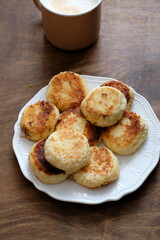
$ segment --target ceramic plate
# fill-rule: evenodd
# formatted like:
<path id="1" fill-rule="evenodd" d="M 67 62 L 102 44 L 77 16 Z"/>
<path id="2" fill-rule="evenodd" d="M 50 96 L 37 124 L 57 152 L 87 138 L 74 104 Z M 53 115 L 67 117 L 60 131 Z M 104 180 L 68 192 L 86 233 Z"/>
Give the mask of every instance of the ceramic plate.
<path id="1" fill-rule="evenodd" d="M 135 153 L 131 155 L 127 156 L 118 156 L 120 164 L 120 175 L 119 179 L 115 182 L 105 186 L 95 189 L 91 190 L 79 185 L 71 179 L 68 179 L 61 183 L 53 185 L 49 185 L 41 183 L 35 176 L 31 169 L 29 165 L 28 158 L 29 151 L 32 146 L 35 143 L 26 139 L 21 131 L 20 126 L 20 119 L 24 110 L 27 106 L 36 102 L 40 100 L 45 100 L 46 91 L 47 85 L 37 93 L 22 109 L 19 114 L 18 119 L 14 127 L 13 148 L 15 153 L 21 170 L 24 175 L 28 180 L 32 182 L 37 189 L 47 194 L 53 198 L 58 200 L 72 202 L 87 204 L 98 204 L 109 201 L 116 201 L 139 188 L 158 163 L 159 158 L 160 146 L 160 123 L 153 110 L 148 102 L 145 98 L 134 91 L 135 97 L 133 105 L 131 110 L 139 115 L 147 121 L 149 128 L 148 136 L 147 139 L 140 149 Z M 88 76 L 84 75 L 83 77 L 87 82 L 90 89 L 97 87 L 102 83 L 109 80 L 114 80 L 109 78 Z M 104 145 L 101 142 L 100 145 Z"/>

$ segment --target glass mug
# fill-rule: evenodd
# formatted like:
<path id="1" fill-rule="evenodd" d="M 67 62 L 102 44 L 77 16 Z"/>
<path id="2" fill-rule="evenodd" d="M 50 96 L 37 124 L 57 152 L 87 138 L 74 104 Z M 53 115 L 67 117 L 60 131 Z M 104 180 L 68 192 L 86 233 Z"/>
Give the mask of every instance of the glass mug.
<path id="1" fill-rule="evenodd" d="M 79 13 L 73 12 L 71 13 L 59 12 L 55 10 L 51 7 L 46 4 L 52 1 L 44 0 L 33 0 L 38 9 L 41 11 L 44 31 L 46 37 L 49 41 L 51 43 L 55 46 L 62 49 L 67 50 L 77 50 L 82 49 L 90 45 L 96 41 L 98 37 L 100 28 L 101 14 L 101 6 L 102 0 L 89 0 L 88 1 L 93 1 L 93 6 L 89 9 L 87 9 L 87 0 L 85 1 L 86 6 L 86 10 Z M 56 1 L 58 2 L 60 0 L 52 0 L 53 2 Z M 73 0 L 69 2 L 74 2 Z"/>

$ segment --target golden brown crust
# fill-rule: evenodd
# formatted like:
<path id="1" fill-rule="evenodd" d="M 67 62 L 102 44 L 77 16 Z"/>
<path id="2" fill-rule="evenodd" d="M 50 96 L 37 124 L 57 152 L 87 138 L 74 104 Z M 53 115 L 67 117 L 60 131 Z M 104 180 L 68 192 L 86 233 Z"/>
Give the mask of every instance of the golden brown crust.
<path id="1" fill-rule="evenodd" d="M 110 150 L 104 147 L 94 147 L 96 146 L 92 147 L 91 148 L 90 163 L 79 171 L 79 172 L 73 174 L 74 178 L 76 181 L 78 183 L 89 188 L 94 188 L 99 187 L 103 185 L 105 185 L 114 181 L 119 177 L 120 169 L 118 159 Z"/>
<path id="2" fill-rule="evenodd" d="M 121 145 L 125 146 L 131 143 L 135 137 L 138 133 L 140 129 L 141 125 L 140 124 L 140 117 L 136 114 L 127 110 L 124 113 L 123 117 L 126 117 L 124 118 L 129 119 L 131 124 L 129 125 L 124 125 L 121 121 L 119 124 L 119 122 L 113 126 L 110 127 L 105 130 L 105 135 L 110 143 L 116 143 L 117 145 Z M 118 125 L 120 124 L 123 129 L 123 131 L 120 138 L 118 137 L 113 137 L 112 132 L 114 128 L 115 129 L 117 125 Z"/>
<path id="3" fill-rule="evenodd" d="M 20 126 L 22 130 L 27 138 L 34 141 L 38 141 L 47 137 L 54 131 L 54 129 L 59 117 L 59 112 L 57 108 L 53 104 L 48 102 L 49 101 L 38 101 L 38 102 L 27 107 L 24 111 L 21 118 Z"/>
<path id="4" fill-rule="evenodd" d="M 94 172 L 95 177 L 97 173 L 98 174 L 103 174 L 103 172 L 107 173 L 112 171 L 113 165 L 112 157 L 111 156 L 108 149 L 103 147 L 98 147 L 100 148 L 92 148 L 91 152 L 92 160 L 98 165 L 93 165 L 87 166 L 83 168 L 84 172 L 88 172 L 92 173 Z M 101 170 L 99 167 L 99 166 L 103 166 Z"/>
<path id="5" fill-rule="evenodd" d="M 44 154 L 44 145 L 46 141 L 46 139 L 43 139 L 34 144 L 30 150 L 29 155 L 29 162 L 30 166 L 33 171 L 35 175 L 41 182 L 49 184 L 54 184 L 59 183 L 65 180 L 68 176 L 64 171 L 59 169 L 47 162 L 47 161 Z"/>
<path id="6" fill-rule="evenodd" d="M 80 132 L 87 137 L 90 146 L 92 146 L 96 145 L 100 142 L 101 136 L 101 128 L 97 127 L 93 125 L 88 121 L 87 121 L 80 108 L 81 107 L 77 107 L 77 108 L 64 111 L 60 116 L 60 117 L 56 126 L 56 130 L 64 129 L 75 130 L 79 131 Z"/>
<path id="7" fill-rule="evenodd" d="M 123 115 L 123 113 L 126 108 L 126 99 L 122 93 L 118 90 L 116 88 L 110 87 L 99 87 L 92 90 L 81 103 L 81 110 L 85 116 L 87 120 L 91 122 L 93 125 L 101 127 L 107 127 L 112 125 L 119 121 Z"/>
<path id="8" fill-rule="evenodd" d="M 60 111 L 65 111 L 65 110 L 78 107 L 87 94 L 89 90 L 87 84 L 82 78 L 81 76 L 75 73 L 71 72 L 67 71 L 69 72 L 62 72 L 53 77 L 50 82 L 47 89 L 47 100 L 53 103 L 57 106 Z"/>
<path id="9" fill-rule="evenodd" d="M 130 87 L 123 83 L 119 81 L 117 81 L 111 80 L 113 81 L 109 81 L 104 83 L 100 85 L 100 87 L 107 86 L 113 87 L 117 89 L 123 93 L 127 101 L 127 102 L 128 109 L 130 109 L 133 102 L 134 96 L 134 94 Z"/>
<path id="10" fill-rule="evenodd" d="M 123 155 L 127 155 L 132 153 L 136 151 L 141 145 L 145 140 L 147 135 L 148 129 L 148 127 L 146 123 L 140 116 L 135 113 L 130 111 L 131 110 L 126 110 L 124 113 L 123 117 L 118 123 L 113 126 L 106 128 L 102 134 L 103 140 L 106 146 L 111 150 L 116 153 Z"/>
<path id="11" fill-rule="evenodd" d="M 42 139 L 44 140 L 40 140 L 34 147 L 32 152 L 30 153 L 32 158 L 34 159 L 34 162 L 37 167 L 39 171 L 42 171 L 49 175 L 57 175 L 61 173 L 65 173 L 64 171 L 57 168 L 52 165 L 48 162 L 46 160 L 44 154 L 44 145 L 46 141 L 46 139 Z"/>

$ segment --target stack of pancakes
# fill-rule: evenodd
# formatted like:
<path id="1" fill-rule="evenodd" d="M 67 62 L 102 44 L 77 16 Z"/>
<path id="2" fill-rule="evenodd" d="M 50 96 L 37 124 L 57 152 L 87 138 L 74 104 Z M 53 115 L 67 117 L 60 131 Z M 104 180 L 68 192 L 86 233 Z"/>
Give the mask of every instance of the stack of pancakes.
<path id="1" fill-rule="evenodd" d="M 148 127 L 146 122 L 138 115 L 130 110 L 134 100 L 134 94 L 131 88 L 122 82 L 116 81 L 109 81 L 104 83 L 100 86 L 90 91 L 86 82 L 80 75 L 72 72 L 61 72 L 53 77 L 49 82 L 46 94 L 46 100 L 36 102 L 25 109 L 22 115 L 20 125 L 22 130 L 27 138 L 35 142 L 29 153 L 29 162 L 33 171 L 40 181 L 51 184 L 62 182 L 71 174 L 76 182 L 89 188 L 95 188 L 112 182 L 118 179 L 120 172 L 120 168 L 118 158 L 115 154 L 126 155 L 131 154 L 138 150 L 147 137 Z M 102 140 L 106 147 L 97 147 Z"/>

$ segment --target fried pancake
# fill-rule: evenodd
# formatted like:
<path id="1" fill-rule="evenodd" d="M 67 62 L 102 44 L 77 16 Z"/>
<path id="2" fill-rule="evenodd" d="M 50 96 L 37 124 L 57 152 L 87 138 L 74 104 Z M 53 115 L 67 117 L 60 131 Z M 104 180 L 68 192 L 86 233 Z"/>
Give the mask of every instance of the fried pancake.
<path id="1" fill-rule="evenodd" d="M 64 181 L 68 176 L 64 171 L 56 168 L 46 161 L 44 154 L 44 146 L 46 139 L 44 139 L 34 144 L 30 151 L 29 156 L 29 162 L 32 169 L 35 174 L 40 181 L 44 183 L 51 184 L 55 184 Z"/>
<path id="2" fill-rule="evenodd" d="M 25 137 L 29 139 L 34 141 L 38 141 L 42 139 L 47 138 L 54 130 L 59 117 L 59 111 L 55 105 L 46 101 L 38 101 L 38 102 L 27 107 L 24 111 L 21 118 L 20 126 L 22 130 L 25 134 Z"/>
<path id="3" fill-rule="evenodd" d="M 70 109 L 80 106 L 81 102 L 86 96 L 88 94 L 89 90 L 88 86 L 84 79 L 79 75 L 75 73 L 67 71 L 66 72 L 62 72 L 57 75 L 54 76 L 50 81 L 48 85 L 46 97 L 49 102 L 51 102 L 57 106 L 57 107 L 61 112 Z"/>
<path id="4" fill-rule="evenodd" d="M 138 149 L 146 139 L 148 130 L 148 126 L 144 119 L 143 119 L 138 115 L 137 114 L 130 111 L 131 110 L 126 110 L 123 117 L 118 123 L 113 126 L 108 128 L 104 131 L 102 135 L 104 144 L 112 151 L 118 154 L 123 155 L 128 155 L 133 153 L 137 151 Z"/>
<path id="5" fill-rule="evenodd" d="M 106 86 L 114 87 L 115 88 L 122 92 L 126 98 L 127 102 L 126 110 L 132 109 L 131 108 L 134 98 L 134 94 L 131 88 L 127 85 L 119 81 L 115 81 L 113 80 L 111 81 L 106 82 L 102 84 L 101 83 L 101 87 Z"/>
<path id="6" fill-rule="evenodd" d="M 115 88 L 111 87 L 99 87 L 92 90 L 81 103 L 81 110 L 88 121 L 92 123 L 93 125 L 101 127 L 106 127 L 111 126 L 117 122 L 122 118 L 124 111 L 126 107 L 126 99 L 122 93 L 120 91 Z"/>
<path id="7" fill-rule="evenodd" d="M 83 168 L 78 172 L 73 174 L 75 181 L 79 184 L 89 188 L 96 188 L 110 183 L 118 179 L 120 172 L 119 162 L 117 157 L 108 149 L 104 147 L 91 147 L 90 162 L 88 165 Z"/>
<path id="8" fill-rule="evenodd" d="M 78 108 L 67 110 L 60 114 L 60 117 L 56 126 L 56 130 L 64 129 L 75 130 L 80 132 L 87 137 L 90 146 L 92 146 L 96 145 L 100 142 L 101 138 L 101 128 L 97 127 L 93 125 L 88 121 L 87 121 L 85 117 L 81 111 L 80 107 L 76 107 Z"/>
<path id="9" fill-rule="evenodd" d="M 58 168 L 63 170 L 68 174 L 70 174 L 77 171 L 89 163 L 89 159 L 90 151 L 88 140 L 84 135 L 79 132 L 72 130 L 68 130 L 62 129 L 56 131 L 49 136 L 46 142 L 44 147 L 45 151 L 45 157 L 49 163 Z"/>

